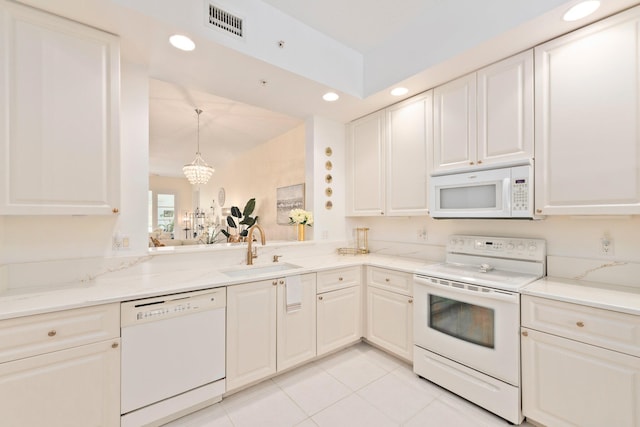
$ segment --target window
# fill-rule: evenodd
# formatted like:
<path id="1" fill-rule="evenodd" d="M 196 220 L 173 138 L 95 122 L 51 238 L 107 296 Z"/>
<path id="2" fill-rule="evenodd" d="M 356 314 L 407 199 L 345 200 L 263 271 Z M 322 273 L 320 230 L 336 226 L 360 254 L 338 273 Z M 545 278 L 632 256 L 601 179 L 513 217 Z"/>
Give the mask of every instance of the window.
<path id="1" fill-rule="evenodd" d="M 175 220 L 176 198 L 175 194 L 167 193 L 159 193 L 154 195 L 150 189 L 149 193 L 148 204 L 148 215 L 149 233 L 159 228 L 166 232 L 174 233 Z"/>

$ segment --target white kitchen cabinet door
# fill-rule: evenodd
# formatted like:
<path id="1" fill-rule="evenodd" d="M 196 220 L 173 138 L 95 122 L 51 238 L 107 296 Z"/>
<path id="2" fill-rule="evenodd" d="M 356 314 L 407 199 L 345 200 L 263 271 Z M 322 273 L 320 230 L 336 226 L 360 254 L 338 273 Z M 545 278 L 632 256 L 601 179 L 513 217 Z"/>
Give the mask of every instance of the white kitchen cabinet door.
<path id="1" fill-rule="evenodd" d="M 231 390 L 259 380 L 276 372 L 276 326 L 277 318 L 276 309 L 278 280 L 274 279 L 230 286 L 227 289 L 227 359 L 226 374 L 227 390 Z"/>
<path id="2" fill-rule="evenodd" d="M 433 154 L 433 172 L 441 172 L 456 169 L 466 168 L 475 164 L 477 156 L 476 133 L 477 129 L 476 118 L 476 73 L 472 73 L 435 88 L 433 92 L 433 115 L 434 119 Z"/>
<path id="3" fill-rule="evenodd" d="M 347 288 L 329 292 L 322 293 L 317 296 L 317 354 L 321 355 L 359 341 L 362 337 L 361 326 L 362 321 L 361 300 L 361 293 L 360 286 L 355 286 Z"/>
<path id="4" fill-rule="evenodd" d="M 536 213 L 545 215 L 640 214 L 640 112 L 640 54 L 638 48 L 640 44 L 640 8 L 634 8 L 539 46 L 535 48 L 536 80 L 535 114 L 536 118 L 535 147 Z"/>
<path id="5" fill-rule="evenodd" d="M 477 71 L 477 122 L 478 126 L 477 143 L 477 164 L 481 165 L 529 160 L 534 157 L 534 94 L 533 51 L 529 50 Z"/>
<path id="6" fill-rule="evenodd" d="M 427 215 L 428 211 L 427 180 L 429 172 L 428 148 L 432 146 L 433 127 L 433 95 L 430 91 L 424 94 L 393 106 L 386 110 L 386 126 L 387 130 L 386 147 L 386 194 L 385 215 L 392 216 Z"/>
<path id="7" fill-rule="evenodd" d="M 302 290 L 301 305 L 299 309 L 287 309 L 287 286 L 291 278 L 279 279 L 278 284 L 277 337 L 277 370 L 280 371 L 314 358 L 316 353 L 316 273 L 300 276 Z"/>
<path id="8" fill-rule="evenodd" d="M 347 127 L 348 132 L 346 156 L 347 160 L 347 184 L 346 189 L 347 215 L 354 216 L 379 216 L 384 214 L 384 164 L 383 160 L 384 154 L 385 116 L 383 111 L 369 115 L 350 123 Z"/>
<path id="9" fill-rule="evenodd" d="M 115 339 L 26 358 L 0 364 L 0 404 L 1 424 L 5 426 L 20 427 L 44 426 L 51 427 L 82 427 L 91 426 L 108 427 L 120 425 L 120 354 L 119 339 Z"/>
<path id="10" fill-rule="evenodd" d="M 640 358 L 631 356 L 533 330 L 523 328 L 522 344 L 522 384 L 523 414 L 528 418 L 544 425 L 561 427 L 566 426 L 595 427 L 608 426 L 625 427 L 640 426 Z"/>
<path id="11" fill-rule="evenodd" d="M 118 212 L 120 187 L 119 148 L 119 107 L 120 85 L 119 42 L 117 37 L 84 25 L 14 3 L 2 1 L 0 7 L 0 118 L 4 128 L 0 135 L 0 214 L 8 215 L 61 214 L 110 214 Z"/>
<path id="12" fill-rule="evenodd" d="M 404 295 L 373 287 L 367 287 L 367 340 L 387 350 L 408 361 L 413 361 L 413 298 Z"/>

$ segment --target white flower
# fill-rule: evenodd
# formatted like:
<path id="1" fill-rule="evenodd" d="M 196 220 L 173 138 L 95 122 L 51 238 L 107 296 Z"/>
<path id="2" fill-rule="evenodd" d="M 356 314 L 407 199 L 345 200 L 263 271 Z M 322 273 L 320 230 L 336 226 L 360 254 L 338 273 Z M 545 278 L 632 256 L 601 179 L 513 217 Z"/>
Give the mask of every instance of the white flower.
<path id="1" fill-rule="evenodd" d="M 290 224 L 303 224 L 311 226 L 313 222 L 313 213 L 309 212 L 302 209 L 292 209 L 289 214 Z"/>

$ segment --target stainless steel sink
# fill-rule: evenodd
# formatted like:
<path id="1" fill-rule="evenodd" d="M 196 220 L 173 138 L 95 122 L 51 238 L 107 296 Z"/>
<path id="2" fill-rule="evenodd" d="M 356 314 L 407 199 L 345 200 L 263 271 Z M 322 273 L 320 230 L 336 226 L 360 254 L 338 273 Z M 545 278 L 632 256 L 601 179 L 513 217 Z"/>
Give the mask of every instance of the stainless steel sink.
<path id="1" fill-rule="evenodd" d="M 224 274 L 230 277 L 236 278 L 241 277 L 249 277 L 260 276 L 275 273 L 284 272 L 301 268 L 300 266 L 287 263 L 274 263 L 269 265 L 259 266 L 250 266 L 220 271 Z"/>

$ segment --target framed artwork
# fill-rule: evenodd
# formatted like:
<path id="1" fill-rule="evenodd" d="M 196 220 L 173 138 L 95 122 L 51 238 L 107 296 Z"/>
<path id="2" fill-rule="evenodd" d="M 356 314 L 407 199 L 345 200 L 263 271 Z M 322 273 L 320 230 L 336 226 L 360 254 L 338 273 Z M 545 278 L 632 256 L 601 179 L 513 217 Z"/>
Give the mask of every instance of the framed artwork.
<path id="1" fill-rule="evenodd" d="M 282 225 L 289 225 L 289 213 L 291 209 L 304 209 L 304 192 L 305 190 L 304 183 L 295 185 L 277 188 L 277 201 L 276 205 L 277 215 L 277 224 Z"/>

